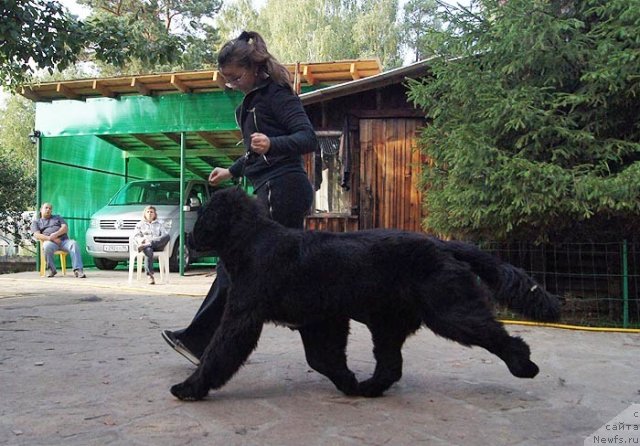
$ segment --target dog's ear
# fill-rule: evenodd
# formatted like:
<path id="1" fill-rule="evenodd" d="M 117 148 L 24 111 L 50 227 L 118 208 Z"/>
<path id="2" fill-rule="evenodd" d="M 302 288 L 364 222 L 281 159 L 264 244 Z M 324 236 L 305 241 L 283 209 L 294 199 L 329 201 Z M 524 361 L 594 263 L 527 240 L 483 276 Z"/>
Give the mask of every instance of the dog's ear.
<path id="1" fill-rule="evenodd" d="M 234 224 L 235 204 L 245 193 L 241 191 L 237 192 L 232 187 L 214 192 L 203 208 L 193 228 L 193 240 L 196 245 L 203 250 L 208 249 L 220 249 L 220 244 L 224 242 L 230 235 L 231 230 Z"/>
<path id="2" fill-rule="evenodd" d="M 202 216 L 207 222 L 208 226 L 231 225 L 236 225 L 255 224 L 255 220 L 265 217 L 265 215 L 255 198 L 248 196 L 246 192 L 238 188 L 228 188 L 214 193 L 203 211 Z"/>
<path id="3" fill-rule="evenodd" d="M 211 198 L 210 203 L 208 206 L 212 211 L 222 210 L 226 215 L 233 209 L 239 206 L 246 206 L 246 204 L 250 199 L 244 190 L 234 187 L 221 190 L 214 193 Z"/>
<path id="4" fill-rule="evenodd" d="M 227 188 L 214 193 L 206 204 L 197 220 L 193 231 L 194 241 L 197 246 L 209 247 L 220 251 L 231 239 L 244 239 L 255 232 L 260 222 L 270 221 L 267 213 L 263 206 L 254 198 L 249 196 L 242 190 L 238 188 Z"/>
<path id="5" fill-rule="evenodd" d="M 230 225 L 238 223 L 238 221 L 246 219 L 247 210 L 254 206 L 253 200 L 242 190 L 238 188 L 228 188 L 215 192 L 212 196 L 203 212 L 203 216 L 209 226 Z"/>

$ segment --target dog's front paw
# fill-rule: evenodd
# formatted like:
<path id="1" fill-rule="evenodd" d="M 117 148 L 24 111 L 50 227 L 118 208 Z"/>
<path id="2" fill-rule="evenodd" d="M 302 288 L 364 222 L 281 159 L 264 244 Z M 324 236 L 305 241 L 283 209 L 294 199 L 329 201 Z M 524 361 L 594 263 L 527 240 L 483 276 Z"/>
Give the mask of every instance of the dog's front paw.
<path id="1" fill-rule="evenodd" d="M 382 386 L 377 382 L 372 379 L 368 379 L 363 381 L 358 384 L 358 388 L 357 393 L 360 396 L 372 398 L 382 396 L 387 387 Z"/>
<path id="2" fill-rule="evenodd" d="M 534 378 L 539 372 L 538 366 L 527 358 L 516 358 L 507 363 L 508 368 L 513 375 L 520 378 Z"/>
<path id="3" fill-rule="evenodd" d="M 182 382 L 184 383 L 177 384 L 171 387 L 170 392 L 177 398 L 184 401 L 197 401 L 203 399 L 208 393 L 208 388 L 188 380 Z"/>
<path id="4" fill-rule="evenodd" d="M 539 369 L 537 365 L 530 360 L 530 350 L 527 344 L 519 337 L 511 338 L 509 348 L 504 356 L 504 360 L 510 371 L 515 376 L 521 378 L 533 378 L 539 373 Z"/>

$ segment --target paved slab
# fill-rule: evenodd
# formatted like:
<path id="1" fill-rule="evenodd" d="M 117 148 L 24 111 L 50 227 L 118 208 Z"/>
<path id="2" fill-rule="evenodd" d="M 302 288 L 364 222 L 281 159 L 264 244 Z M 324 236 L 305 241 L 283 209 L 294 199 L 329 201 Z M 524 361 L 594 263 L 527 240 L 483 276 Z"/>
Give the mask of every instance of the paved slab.
<path id="1" fill-rule="evenodd" d="M 308 369 L 298 334 L 286 328 L 266 326 L 258 347 L 244 367 L 221 391 L 211 392 L 206 400 L 194 403 L 179 402 L 170 395 L 169 386 L 186 378 L 194 370 L 191 364 L 171 351 L 160 337 L 161 328 L 179 328 L 189 321 L 213 280 L 208 270 L 199 270 L 186 277 L 172 276 L 172 283 L 165 285 L 127 284 L 125 271 L 89 271 L 87 280 L 70 277 L 40 278 L 34 272 L 0 275 L 0 445 L 334 445 L 582 445 L 585 438 L 630 405 L 640 401 L 639 365 L 640 335 L 625 333 L 599 333 L 510 325 L 508 330 L 526 339 L 542 372 L 533 380 L 514 379 L 500 360 L 480 348 L 470 349 L 439 338 L 426 329 L 409 339 L 404 349 L 405 366 L 403 378 L 380 399 L 351 398 L 341 395 L 326 378 Z M 371 343 L 366 328 L 354 322 L 348 351 L 350 366 L 362 378 L 372 371 Z"/>

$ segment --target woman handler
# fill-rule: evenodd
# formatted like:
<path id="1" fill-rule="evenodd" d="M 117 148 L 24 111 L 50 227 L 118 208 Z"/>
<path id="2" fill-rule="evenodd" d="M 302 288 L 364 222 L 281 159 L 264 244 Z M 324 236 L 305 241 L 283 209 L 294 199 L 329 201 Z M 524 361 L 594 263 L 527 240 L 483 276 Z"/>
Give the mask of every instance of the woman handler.
<path id="1" fill-rule="evenodd" d="M 315 132 L 298 97 L 293 91 L 288 70 L 269 53 L 262 37 L 257 32 L 245 31 L 223 46 L 218 57 L 218 67 L 226 82 L 226 86 L 244 93 L 242 104 L 236 109 L 236 120 L 241 130 L 246 153 L 229 168 L 214 168 L 209 177 L 209 182 L 214 185 L 228 179 L 244 176 L 251 182 L 258 199 L 267 209 L 271 218 L 287 227 L 303 229 L 304 218 L 312 205 L 313 190 L 303 166 L 302 155 L 316 150 L 318 145 Z M 200 308 L 188 327 L 177 331 L 163 330 L 162 335 L 169 345 L 196 365 L 219 325 L 226 301 L 229 279 L 223 264 L 219 263 L 217 267 L 217 276 Z"/>

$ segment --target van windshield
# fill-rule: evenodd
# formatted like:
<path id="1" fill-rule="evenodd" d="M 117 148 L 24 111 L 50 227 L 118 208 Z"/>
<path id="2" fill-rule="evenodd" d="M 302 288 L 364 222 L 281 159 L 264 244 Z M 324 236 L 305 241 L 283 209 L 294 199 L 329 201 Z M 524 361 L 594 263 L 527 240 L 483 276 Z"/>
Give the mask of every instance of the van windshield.
<path id="1" fill-rule="evenodd" d="M 133 182 L 126 185 L 110 200 L 109 206 L 142 204 L 149 205 L 179 205 L 180 194 L 179 182 L 163 181 L 144 181 L 142 182 Z"/>

